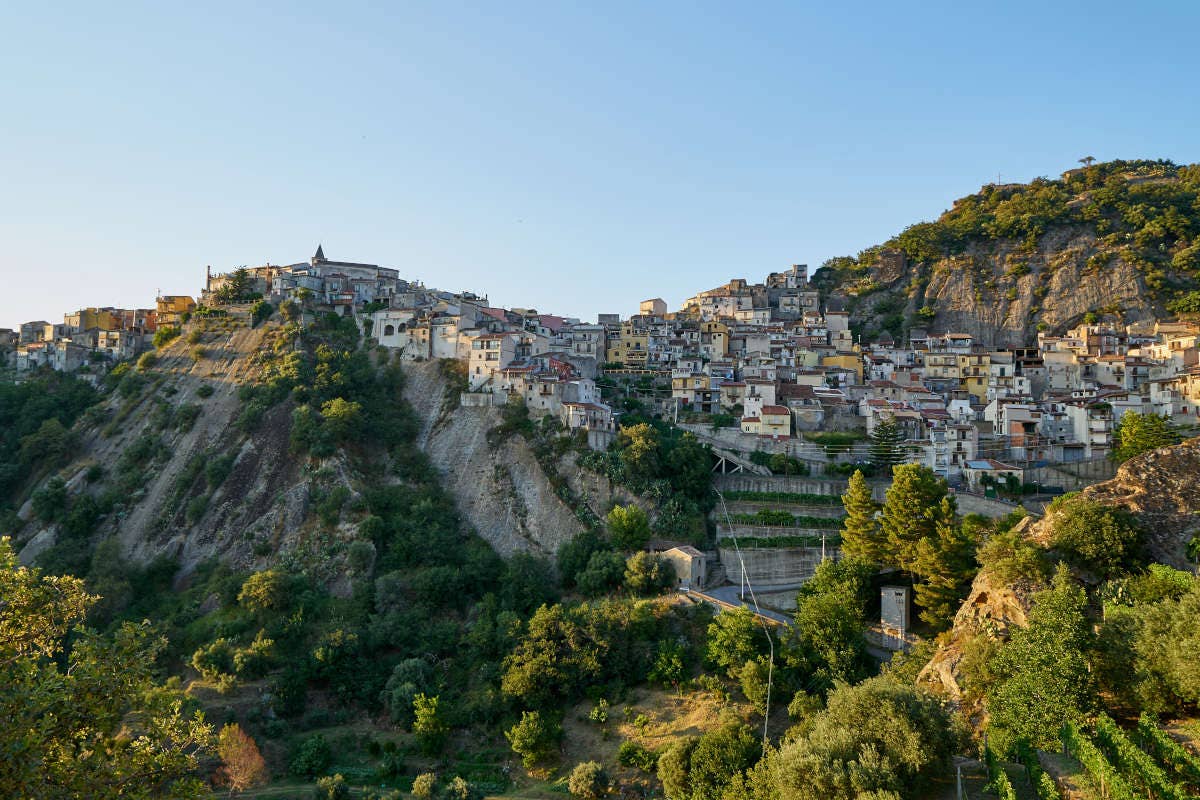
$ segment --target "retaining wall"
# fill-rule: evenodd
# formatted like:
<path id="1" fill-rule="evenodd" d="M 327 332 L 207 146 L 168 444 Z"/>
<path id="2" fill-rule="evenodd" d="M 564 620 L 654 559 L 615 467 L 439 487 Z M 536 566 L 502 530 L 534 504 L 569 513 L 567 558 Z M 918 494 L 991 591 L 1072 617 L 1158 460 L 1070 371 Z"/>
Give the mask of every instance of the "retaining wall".
<path id="1" fill-rule="evenodd" d="M 720 561 L 730 582 L 739 582 L 742 576 L 742 566 L 744 562 L 746 576 L 756 589 L 802 584 L 811 578 L 822 559 L 822 548 L 749 548 L 741 550 L 741 562 L 734 548 L 718 547 Z M 828 548 L 825 556 L 836 559 L 840 554 L 836 548 Z"/>

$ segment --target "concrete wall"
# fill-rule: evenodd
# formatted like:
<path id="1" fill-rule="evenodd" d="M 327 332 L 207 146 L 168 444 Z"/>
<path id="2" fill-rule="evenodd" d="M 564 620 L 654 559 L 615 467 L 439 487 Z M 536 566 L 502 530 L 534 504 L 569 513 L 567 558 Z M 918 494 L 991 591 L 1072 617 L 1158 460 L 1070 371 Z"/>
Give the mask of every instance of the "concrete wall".
<path id="1" fill-rule="evenodd" d="M 1005 516 L 1018 508 L 1018 504 L 1002 500 L 984 497 L 979 495 L 965 493 L 960 491 L 954 494 L 960 514 L 977 514 L 992 518 L 997 518 Z"/>
<path id="2" fill-rule="evenodd" d="M 460 405 L 463 407 L 502 407 L 506 405 L 507 400 L 506 395 L 493 393 L 481 392 L 464 392 L 460 394 Z"/>
<path id="3" fill-rule="evenodd" d="M 821 561 L 822 553 L 820 548 L 779 548 L 745 549 L 741 551 L 741 562 L 736 549 L 720 547 L 718 553 L 729 582 L 738 583 L 742 575 L 742 564 L 744 563 L 746 576 L 755 588 L 766 588 L 801 584 L 810 579 Z M 826 552 L 827 557 L 836 558 L 840 557 L 838 550 L 830 548 Z"/>
<path id="4" fill-rule="evenodd" d="M 846 492 L 848 482 L 844 479 L 783 476 L 762 476 L 737 473 L 725 475 L 714 475 L 714 485 L 719 491 L 776 492 L 818 494 L 838 496 Z M 890 483 L 873 483 L 873 496 L 878 501 L 883 501 L 885 494 Z"/>
<path id="5" fill-rule="evenodd" d="M 1106 458 L 1064 463 L 1024 470 L 1024 480 L 1028 483 L 1040 483 L 1052 486 L 1059 486 L 1068 491 L 1077 491 L 1089 486 L 1115 477 L 1117 465 Z"/>

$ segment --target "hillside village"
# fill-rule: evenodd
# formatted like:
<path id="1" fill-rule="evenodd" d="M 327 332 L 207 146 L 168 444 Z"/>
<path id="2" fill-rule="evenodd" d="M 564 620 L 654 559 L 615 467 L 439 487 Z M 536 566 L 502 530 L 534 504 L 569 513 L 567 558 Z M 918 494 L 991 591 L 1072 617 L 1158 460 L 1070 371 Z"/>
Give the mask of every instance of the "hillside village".
<path id="1" fill-rule="evenodd" d="M 1023 482 L 1046 464 L 1102 461 L 1109 451 L 1114 427 L 1127 411 L 1164 415 L 1176 424 L 1191 425 L 1200 409 L 1200 329 L 1194 323 L 1157 321 L 1120 327 L 1090 318 L 1060 335 L 1039 331 L 1035 347 L 987 349 L 962 332 L 913 330 L 902 343 L 885 334 L 873 341 L 856 341 L 839 297 L 821 298 L 802 264 L 753 283 L 740 278 L 694 296 L 674 312 L 658 297 L 641 302 L 636 315 L 601 314 L 594 323 L 526 308 L 496 308 L 482 295 L 437 290 L 401 278 L 399 269 L 328 259 L 320 247 L 309 261 L 284 266 L 268 265 L 215 274 L 209 268 L 201 296 L 160 296 L 152 309 L 87 308 L 65 313 L 61 323 L 33 320 L 0 332 L 0 346 L 17 372 L 42 366 L 94 375 L 151 347 L 155 334 L 216 303 L 236 278 L 245 297 L 277 304 L 291 300 L 306 309 L 356 317 L 367 335 L 405 361 L 458 360 L 466 370 L 463 404 L 501 406 L 518 397 L 535 417 L 553 415 L 572 431 L 584 431 L 592 449 L 604 450 L 617 434 L 623 400 L 631 399 L 686 428 L 730 458 L 728 468 L 766 471 L 754 453 L 781 453 L 798 460 L 810 474 L 844 474 L 867 460 L 867 438 L 884 419 L 900 425 L 909 458 L 966 490 Z"/>

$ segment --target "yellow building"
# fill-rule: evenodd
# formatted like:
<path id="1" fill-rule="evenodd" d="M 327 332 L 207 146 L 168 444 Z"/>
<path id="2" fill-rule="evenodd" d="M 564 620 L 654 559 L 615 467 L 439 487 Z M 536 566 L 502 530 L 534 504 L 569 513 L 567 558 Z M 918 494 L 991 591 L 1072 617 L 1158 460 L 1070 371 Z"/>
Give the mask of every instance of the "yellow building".
<path id="1" fill-rule="evenodd" d="M 863 380 L 863 366 L 861 357 L 856 354 L 854 355 L 848 355 L 826 356 L 821 359 L 821 365 L 828 367 L 838 367 L 854 371 L 857 384 L 862 384 Z"/>
<path id="2" fill-rule="evenodd" d="M 760 412 L 759 435 L 778 437 L 789 437 L 791 433 L 791 414 L 789 409 L 783 406 L 765 405 Z"/>
<path id="3" fill-rule="evenodd" d="M 964 389 L 982 403 L 987 403 L 987 391 L 989 382 L 991 359 L 987 353 L 965 355 L 961 354 L 957 357 L 961 383 Z"/>
<path id="4" fill-rule="evenodd" d="M 157 324 L 176 326 L 182 324 L 182 315 L 194 311 L 197 304 L 191 296 L 158 296 L 157 303 Z"/>
<path id="5" fill-rule="evenodd" d="M 98 329 L 107 331 L 120 329 L 120 320 L 112 313 L 112 309 L 91 307 L 72 312 L 64 315 L 64 323 L 68 326 L 78 330 L 85 330 Z"/>
<path id="6" fill-rule="evenodd" d="M 636 329 L 631 322 L 624 322 L 621 327 L 620 333 L 609 340 L 606 355 L 606 361 L 612 363 L 621 363 L 630 368 L 644 367 L 648 358 L 649 337 L 645 330 Z"/>
<path id="7" fill-rule="evenodd" d="M 958 355 L 953 353 L 930 353 L 925 356 L 925 365 L 924 374 L 927 379 L 948 379 L 959 380 L 961 376 L 958 361 Z"/>

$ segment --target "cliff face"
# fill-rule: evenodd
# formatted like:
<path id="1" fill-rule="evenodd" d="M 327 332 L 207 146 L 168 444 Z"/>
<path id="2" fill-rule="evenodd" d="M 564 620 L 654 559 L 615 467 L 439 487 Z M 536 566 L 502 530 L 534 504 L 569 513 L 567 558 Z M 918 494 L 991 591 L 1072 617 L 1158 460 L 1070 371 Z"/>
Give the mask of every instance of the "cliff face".
<path id="1" fill-rule="evenodd" d="M 161 351 L 157 366 L 144 374 L 148 386 L 139 395 L 126 398 L 115 392 L 102 404 L 98 422 L 79 424 L 80 447 L 72 464 L 62 471 L 70 494 L 98 496 L 122 480 L 135 487 L 121 500 L 122 508 L 103 522 L 94 535 L 99 538 L 116 536 L 125 555 L 142 563 L 162 554 L 178 559 L 185 574 L 213 556 L 242 569 L 261 568 L 301 547 L 307 531 L 310 482 L 299 461 L 289 454 L 290 404 L 273 407 L 250 435 L 244 435 L 235 423 L 244 407 L 237 390 L 258 374 L 252 355 L 264 346 L 265 328 L 233 327 L 204 335 L 205 358 L 193 360 L 182 337 Z M 62 537 L 61 525 L 42 526 L 34 519 L 28 502 L 20 515 L 27 523 L 17 540 L 22 560 L 28 563 Z M 172 422 L 190 413 L 196 413 L 190 426 Z M 96 470 L 104 477 L 90 482 L 84 476 Z M 330 482 L 344 483 L 333 469 Z M 122 477 L 130 472 L 139 476 L 135 481 Z M 219 460 L 220 470 L 209 469 Z"/>
<path id="2" fill-rule="evenodd" d="M 1094 232 L 1080 225 L 1051 229 L 1032 249 L 1012 240 L 969 247 L 965 253 L 940 259 L 930 264 L 914 265 L 901 258 L 887 259 L 871 268 L 871 280 L 881 289 L 850 301 L 851 321 L 869 331 L 881 325 L 888 313 L 901 313 L 913 326 L 935 331 L 968 333 L 987 346 L 1012 347 L 1035 344 L 1039 323 L 1049 332 L 1061 332 L 1079 323 L 1089 311 L 1120 322 L 1147 320 L 1165 313 L 1150 300 L 1141 271 L 1125 261 L 1120 252 L 1098 242 Z"/>
<path id="3" fill-rule="evenodd" d="M 435 362 L 406 365 L 405 395 L 423 421 L 418 443 L 442 475 L 442 484 L 452 493 L 465 520 L 501 555 L 507 556 L 519 551 L 553 557 L 559 545 L 584 529 L 572 510 L 560 499 L 531 450 L 520 436 L 513 436 L 493 447 L 486 434 L 502 420 L 498 409 L 458 407 L 456 397 L 446 398 L 447 384 Z"/>

